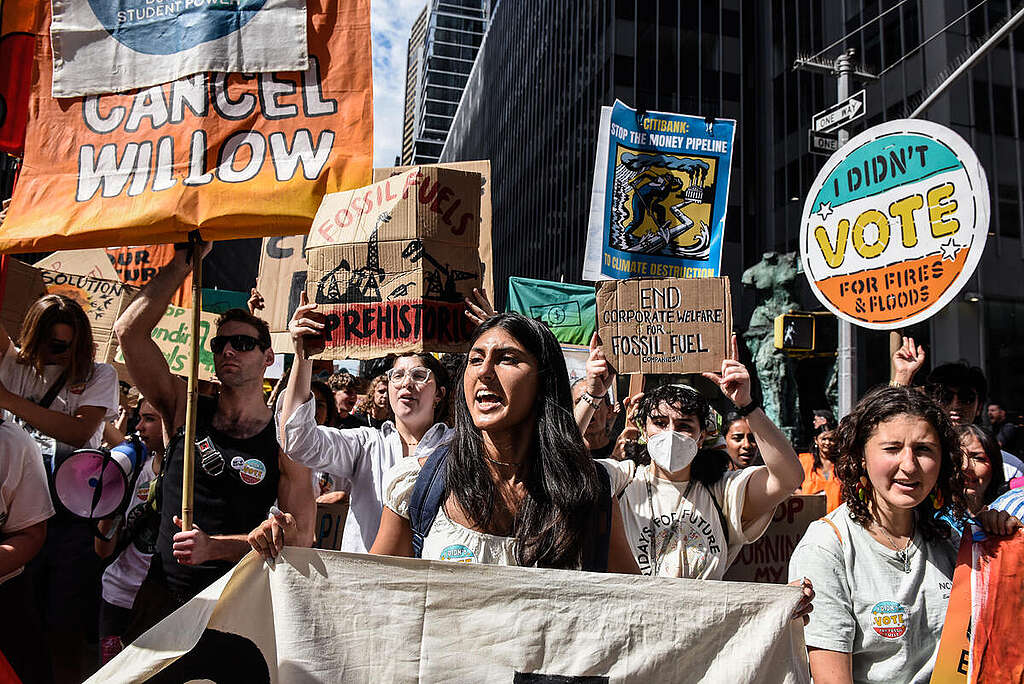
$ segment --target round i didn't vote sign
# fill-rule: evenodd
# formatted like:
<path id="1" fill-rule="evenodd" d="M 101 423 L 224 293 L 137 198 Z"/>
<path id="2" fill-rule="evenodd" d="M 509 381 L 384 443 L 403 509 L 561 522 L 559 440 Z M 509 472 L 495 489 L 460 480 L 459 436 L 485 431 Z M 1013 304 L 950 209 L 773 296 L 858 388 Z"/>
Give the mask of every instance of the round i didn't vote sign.
<path id="1" fill-rule="evenodd" d="M 817 298 L 836 315 L 859 326 L 876 329 L 897 329 L 927 320 L 956 296 L 973 273 L 984 250 L 989 225 L 990 201 L 986 176 L 970 146 L 952 130 L 932 122 L 917 120 L 897 120 L 873 127 L 856 136 L 829 158 L 819 173 L 805 201 L 801 219 L 800 250 L 804 271 Z"/>

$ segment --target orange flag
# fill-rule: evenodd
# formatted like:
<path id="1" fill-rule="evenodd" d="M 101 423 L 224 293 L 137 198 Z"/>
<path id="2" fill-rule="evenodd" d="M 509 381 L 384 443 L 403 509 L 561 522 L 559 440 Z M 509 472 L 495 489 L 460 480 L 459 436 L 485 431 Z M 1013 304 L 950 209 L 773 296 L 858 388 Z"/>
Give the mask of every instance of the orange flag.
<path id="1" fill-rule="evenodd" d="M 24 162 L 6 220 L 0 227 L 0 252 L 18 252 L 180 242 L 195 228 L 208 240 L 306 233 L 323 194 L 363 186 L 370 183 L 372 162 L 372 93 L 369 0 L 306 0 L 310 65 L 306 72 L 251 74 L 204 73 L 132 93 L 61 99 L 51 97 L 52 59 L 49 35 L 49 3 L 34 3 L 43 8 L 33 30 L 35 55 Z M 97 64 L 96 69 L 111 69 L 113 64 Z"/>
<path id="2" fill-rule="evenodd" d="M 18 156 L 23 152 L 34 52 L 33 28 L 42 12 L 43 3 L 33 0 L 7 0 L 0 3 L 0 150 Z"/>

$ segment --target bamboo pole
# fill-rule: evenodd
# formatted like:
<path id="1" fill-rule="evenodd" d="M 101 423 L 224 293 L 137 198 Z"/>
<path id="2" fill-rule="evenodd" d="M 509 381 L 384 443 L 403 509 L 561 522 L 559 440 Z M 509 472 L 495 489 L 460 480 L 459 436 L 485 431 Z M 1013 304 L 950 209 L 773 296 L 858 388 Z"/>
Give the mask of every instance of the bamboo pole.
<path id="1" fill-rule="evenodd" d="M 200 327 L 202 303 L 202 272 L 201 245 L 194 235 L 192 247 L 192 311 L 190 335 L 190 358 L 187 388 L 187 403 L 183 457 L 182 502 L 181 514 L 182 530 L 187 531 L 192 529 L 195 462 L 194 464 L 197 401 L 198 397 L 198 374 L 200 355 Z"/>

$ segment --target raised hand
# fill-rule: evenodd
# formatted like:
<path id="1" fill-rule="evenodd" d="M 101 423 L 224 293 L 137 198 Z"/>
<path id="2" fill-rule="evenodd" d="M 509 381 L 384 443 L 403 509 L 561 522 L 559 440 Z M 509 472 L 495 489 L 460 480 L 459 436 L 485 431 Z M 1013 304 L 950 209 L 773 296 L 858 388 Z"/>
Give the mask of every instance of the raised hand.
<path id="1" fill-rule="evenodd" d="M 482 323 L 489 318 L 498 315 L 488 297 L 486 290 L 481 288 L 474 288 L 471 296 L 464 299 L 466 306 L 465 315 L 477 325 Z"/>
<path id="2" fill-rule="evenodd" d="M 894 369 L 894 382 L 901 385 L 908 386 L 912 383 L 914 377 L 923 365 L 925 361 L 925 352 L 923 347 L 916 344 L 913 338 L 902 337 L 902 345 L 893 355 L 892 361 Z"/>
<path id="3" fill-rule="evenodd" d="M 322 313 L 316 311 L 318 304 L 309 304 L 307 295 L 304 290 L 300 296 L 300 304 L 296 309 L 289 323 L 288 328 L 296 354 L 301 358 L 306 358 L 323 350 L 324 344 L 323 334 L 325 317 Z"/>
<path id="4" fill-rule="evenodd" d="M 626 398 L 623 402 L 623 407 L 626 413 L 626 419 L 624 428 L 617 439 L 611 455 L 612 458 L 619 461 L 628 460 L 631 456 L 627 445 L 636 444 L 642 435 L 641 429 L 636 425 L 636 413 L 639 403 L 645 395 L 641 392 Z"/>
<path id="5" fill-rule="evenodd" d="M 259 310 L 263 310 L 265 307 L 265 301 L 263 295 L 255 288 L 251 288 L 250 296 L 247 303 L 250 313 L 254 314 Z"/>
<path id="6" fill-rule="evenodd" d="M 273 506 L 267 520 L 262 523 L 248 535 L 247 540 L 251 547 L 255 550 L 265 559 L 269 560 L 275 558 L 281 551 L 289 539 L 295 540 L 298 535 L 298 525 L 291 513 L 284 513 Z"/>
<path id="7" fill-rule="evenodd" d="M 602 397 L 606 395 L 614 381 L 615 375 L 611 368 L 599 343 L 599 339 L 595 331 L 590 342 L 590 353 L 586 363 L 586 374 L 584 382 L 588 393 L 594 397 Z"/>
<path id="8" fill-rule="evenodd" d="M 751 381 L 749 373 L 746 367 L 738 361 L 738 345 L 736 336 L 734 333 L 731 338 L 731 355 L 723 361 L 720 373 L 701 373 L 704 377 L 716 383 L 726 397 L 730 399 L 736 407 L 743 407 L 749 405 L 751 401 Z"/>

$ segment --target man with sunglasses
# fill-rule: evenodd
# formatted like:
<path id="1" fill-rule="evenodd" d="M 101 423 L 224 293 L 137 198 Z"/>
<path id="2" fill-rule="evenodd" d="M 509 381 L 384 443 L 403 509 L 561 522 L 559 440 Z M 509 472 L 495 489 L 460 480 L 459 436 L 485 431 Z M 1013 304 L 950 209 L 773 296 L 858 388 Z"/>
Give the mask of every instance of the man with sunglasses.
<path id="1" fill-rule="evenodd" d="M 981 369 L 961 363 L 946 363 L 933 368 L 927 377 L 925 388 L 928 393 L 947 413 L 954 424 L 959 425 L 974 424 L 987 392 L 987 381 Z M 916 344 L 912 338 L 903 338 L 903 345 L 894 353 L 893 364 L 896 372 L 892 384 L 899 386 L 910 386 L 916 374 L 924 364 L 925 354 L 923 347 Z M 1024 475 L 1024 462 L 1003 450 L 1003 467 L 1007 482 Z"/>
<path id="2" fill-rule="evenodd" d="M 287 459 L 278 445 L 271 412 L 263 395 L 263 376 L 274 360 L 268 324 L 243 309 L 233 309 L 219 317 L 215 336 L 207 341 L 221 388 L 217 397 L 200 397 L 197 411 L 195 449 L 194 524 L 192 530 L 182 530 L 178 513 L 181 508 L 185 424 L 187 400 L 185 379 L 173 375 L 151 332 L 164 314 L 173 294 L 191 271 L 190 250 L 180 248 L 173 259 L 142 290 L 114 326 L 128 368 L 140 391 L 162 416 L 167 447 L 159 495 L 161 519 L 154 561 L 135 603 L 131 635 L 136 635 L 176 609 L 231 568 L 249 549 L 247 534 L 265 522 L 272 505 L 288 513 L 274 517 L 277 524 L 289 528 L 289 544 L 312 545 L 315 508 L 309 470 Z M 209 253 L 210 243 L 203 243 L 202 257 Z"/>

